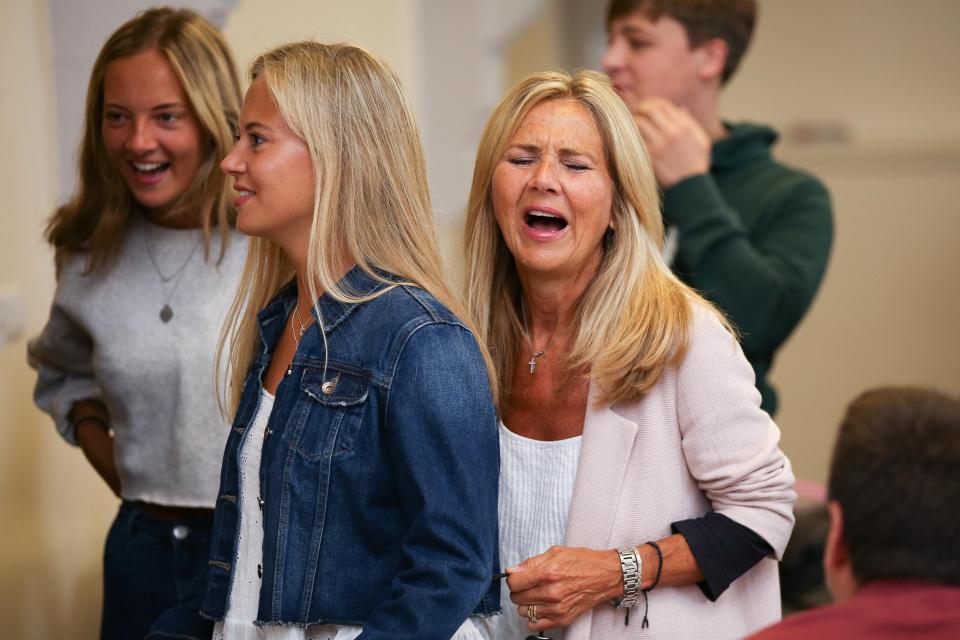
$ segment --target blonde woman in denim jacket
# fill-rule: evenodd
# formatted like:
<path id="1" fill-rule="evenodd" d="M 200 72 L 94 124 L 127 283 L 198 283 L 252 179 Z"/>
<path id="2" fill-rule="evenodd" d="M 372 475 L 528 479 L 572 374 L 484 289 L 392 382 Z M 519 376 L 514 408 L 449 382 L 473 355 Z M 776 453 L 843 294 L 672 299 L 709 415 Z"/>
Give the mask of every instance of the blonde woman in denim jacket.
<path id="1" fill-rule="evenodd" d="M 236 416 L 224 456 L 210 564 L 199 617 L 175 610 L 158 626 L 156 637 L 209 637 L 209 620 L 214 620 L 213 638 L 466 640 L 480 638 L 468 616 L 492 614 L 498 610 L 497 545 L 498 439 L 488 360 L 442 278 L 419 136 L 396 77 L 384 64 L 359 47 L 305 42 L 282 46 L 257 58 L 242 111 L 238 143 L 220 166 L 235 178 L 239 229 L 253 237 L 243 283 L 224 336 L 229 362 L 229 404 Z"/>

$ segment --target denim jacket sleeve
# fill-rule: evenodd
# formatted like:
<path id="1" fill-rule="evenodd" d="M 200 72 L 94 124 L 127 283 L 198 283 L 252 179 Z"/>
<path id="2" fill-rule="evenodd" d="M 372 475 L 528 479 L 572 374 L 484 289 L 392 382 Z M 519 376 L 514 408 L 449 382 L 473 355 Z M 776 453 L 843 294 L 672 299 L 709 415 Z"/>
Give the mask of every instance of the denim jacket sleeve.
<path id="1" fill-rule="evenodd" d="M 392 582 L 389 598 L 378 605 L 363 625 L 362 640 L 449 638 L 470 614 L 490 587 L 497 555 L 497 503 L 499 459 L 497 422 L 483 360 L 473 335 L 461 325 L 441 322 L 421 325 L 407 339 L 398 359 L 385 408 L 385 436 L 402 506 L 410 524 L 402 541 L 402 569 Z"/>

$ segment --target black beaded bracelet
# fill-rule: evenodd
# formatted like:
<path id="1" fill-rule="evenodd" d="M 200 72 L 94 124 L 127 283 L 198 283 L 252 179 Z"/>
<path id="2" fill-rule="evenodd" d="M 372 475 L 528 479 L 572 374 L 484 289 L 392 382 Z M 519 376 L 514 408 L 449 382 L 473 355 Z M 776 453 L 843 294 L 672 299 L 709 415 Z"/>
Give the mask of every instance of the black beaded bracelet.
<path id="1" fill-rule="evenodd" d="M 656 551 L 658 558 L 658 563 L 657 570 L 653 584 L 648 588 L 643 591 L 652 591 L 658 584 L 661 577 L 663 565 L 663 554 L 661 549 L 657 543 L 652 541 L 649 541 L 643 544 L 650 545 Z"/>
<path id="2" fill-rule="evenodd" d="M 658 555 L 658 564 L 655 578 L 651 586 L 646 589 L 642 589 L 642 593 L 644 597 L 644 604 L 645 608 L 641 628 L 649 628 L 649 622 L 648 616 L 649 608 L 648 592 L 653 590 L 659 583 L 661 577 L 663 565 L 663 554 L 657 542 L 649 541 L 643 544 L 652 546 Z"/>

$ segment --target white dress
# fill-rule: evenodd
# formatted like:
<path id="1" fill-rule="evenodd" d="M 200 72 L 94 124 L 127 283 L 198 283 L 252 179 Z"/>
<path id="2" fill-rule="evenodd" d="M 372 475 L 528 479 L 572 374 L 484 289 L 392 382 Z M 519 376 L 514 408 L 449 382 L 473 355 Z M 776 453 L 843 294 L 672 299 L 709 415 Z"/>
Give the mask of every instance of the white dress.
<path id="1" fill-rule="evenodd" d="M 236 567 L 233 576 L 225 619 L 215 624 L 213 640 L 354 640 L 362 631 L 362 627 L 339 625 L 279 626 L 258 626 L 253 623 L 257 618 L 261 581 L 258 570 L 262 563 L 263 527 L 262 512 L 259 506 L 259 475 L 264 435 L 275 397 L 261 388 L 261 397 L 257 413 L 240 449 L 240 490 L 239 501 L 240 523 Z M 471 620 L 466 620 L 450 640 L 485 640 Z"/>
<path id="2" fill-rule="evenodd" d="M 501 563 L 504 568 L 514 566 L 530 557 L 542 553 L 554 545 L 563 544 L 580 453 L 581 436 L 555 441 L 543 441 L 527 438 L 514 433 L 501 423 L 500 428 L 500 445 L 501 467 L 498 513 Z M 520 616 L 516 605 L 509 600 L 510 593 L 504 580 L 501 587 L 501 603 L 503 615 L 476 620 L 485 640 L 522 640 L 529 635 L 536 635 L 528 629 L 526 618 Z M 559 638 L 562 630 L 556 629 L 545 632 L 548 636 Z"/>

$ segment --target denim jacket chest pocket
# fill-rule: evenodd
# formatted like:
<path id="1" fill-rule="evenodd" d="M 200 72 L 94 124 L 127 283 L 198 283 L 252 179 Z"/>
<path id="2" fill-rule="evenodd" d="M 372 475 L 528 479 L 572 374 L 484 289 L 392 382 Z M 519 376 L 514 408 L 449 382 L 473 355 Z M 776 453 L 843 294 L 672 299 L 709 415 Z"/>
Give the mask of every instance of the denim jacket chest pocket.
<path id="1" fill-rule="evenodd" d="M 370 382 L 366 378 L 331 367 L 323 368 L 308 368 L 301 378 L 293 428 L 284 430 L 284 437 L 292 448 L 307 461 L 315 462 L 329 456 L 343 455 L 353 451 L 355 442 L 368 408 Z"/>

